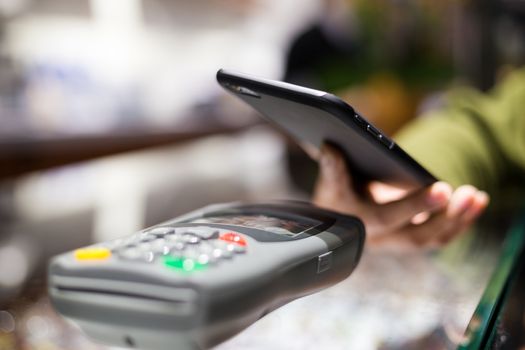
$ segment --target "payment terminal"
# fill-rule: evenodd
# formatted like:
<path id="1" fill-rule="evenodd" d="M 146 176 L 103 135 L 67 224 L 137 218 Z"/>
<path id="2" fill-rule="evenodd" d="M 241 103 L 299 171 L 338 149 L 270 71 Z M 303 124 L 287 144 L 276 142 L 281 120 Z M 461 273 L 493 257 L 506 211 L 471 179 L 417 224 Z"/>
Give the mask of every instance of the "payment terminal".
<path id="1" fill-rule="evenodd" d="M 119 239 L 82 248 L 54 257 L 49 268 L 49 292 L 54 307 L 63 315 L 78 325 L 85 333 L 96 341 L 115 346 L 144 349 L 199 349 L 211 347 L 239 332 L 269 312 L 292 300 L 326 288 L 349 276 L 359 261 L 365 238 L 364 225 L 356 218 L 321 209 L 302 202 L 284 201 L 261 204 L 242 204 L 236 203 L 212 205 Z"/>

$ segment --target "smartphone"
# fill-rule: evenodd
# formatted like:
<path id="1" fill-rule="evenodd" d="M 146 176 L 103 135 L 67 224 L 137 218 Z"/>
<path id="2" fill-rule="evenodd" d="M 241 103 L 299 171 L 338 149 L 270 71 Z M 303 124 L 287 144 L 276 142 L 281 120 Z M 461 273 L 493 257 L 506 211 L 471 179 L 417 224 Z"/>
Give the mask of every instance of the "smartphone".
<path id="1" fill-rule="evenodd" d="M 323 143 L 329 143 L 339 148 L 345 156 L 355 184 L 361 188 L 370 181 L 379 181 L 409 190 L 413 190 L 428 186 L 437 181 L 434 176 L 398 146 L 395 142 L 339 98 L 329 93 L 283 82 L 270 80 L 221 69 L 217 74 L 217 80 L 222 87 L 242 100 L 264 116 L 264 118 L 285 132 L 300 144 L 319 150 Z"/>

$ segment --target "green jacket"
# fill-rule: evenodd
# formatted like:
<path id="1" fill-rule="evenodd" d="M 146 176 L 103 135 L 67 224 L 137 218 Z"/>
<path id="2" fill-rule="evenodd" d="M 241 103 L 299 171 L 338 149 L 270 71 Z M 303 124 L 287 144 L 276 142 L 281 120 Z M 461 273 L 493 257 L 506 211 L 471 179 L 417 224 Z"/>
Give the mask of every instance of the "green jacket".
<path id="1" fill-rule="evenodd" d="M 416 120 L 401 131 L 397 136 L 396 140 L 404 149 L 438 178 L 449 182 L 453 185 L 471 184 L 490 193 L 493 198 L 501 193 L 503 189 L 517 185 L 525 189 L 525 68 L 512 74 L 487 95 L 473 90 L 464 88 L 454 90 L 447 96 L 445 108 L 431 113 Z"/>

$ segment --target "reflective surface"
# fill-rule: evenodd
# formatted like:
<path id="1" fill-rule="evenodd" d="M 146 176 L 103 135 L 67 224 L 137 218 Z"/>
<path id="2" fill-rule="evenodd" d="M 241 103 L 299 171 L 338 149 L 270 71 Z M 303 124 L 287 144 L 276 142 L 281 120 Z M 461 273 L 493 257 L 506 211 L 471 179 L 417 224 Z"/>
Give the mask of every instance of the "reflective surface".
<path id="1" fill-rule="evenodd" d="M 440 253 L 402 255 L 365 253 L 359 267 L 350 278 L 338 285 L 321 293 L 301 299 L 269 315 L 238 336 L 218 347 L 222 350 L 233 349 L 382 349 L 454 349 L 466 341 L 463 335 L 487 284 L 500 251 L 500 243 L 495 243 L 487 247 L 473 247 L 472 237 L 467 237 L 462 241 Z"/>
<path id="2" fill-rule="evenodd" d="M 517 282 L 523 278 L 522 272 L 524 265 L 525 217 L 521 217 L 513 226 L 507 235 L 498 264 L 479 303 L 466 331 L 465 341 L 461 344 L 460 349 L 474 349 L 490 347 L 492 349 L 512 349 L 517 347 L 517 342 L 523 333 L 523 307 L 516 310 L 509 310 L 509 300 L 523 304 L 523 293 L 518 292 L 522 287 Z M 509 322 L 509 312 L 516 314 L 522 320 Z M 509 326 L 515 329 L 512 331 L 505 331 Z M 505 323 L 500 321 L 505 318 Z M 516 337 L 517 332 L 520 336 Z"/>

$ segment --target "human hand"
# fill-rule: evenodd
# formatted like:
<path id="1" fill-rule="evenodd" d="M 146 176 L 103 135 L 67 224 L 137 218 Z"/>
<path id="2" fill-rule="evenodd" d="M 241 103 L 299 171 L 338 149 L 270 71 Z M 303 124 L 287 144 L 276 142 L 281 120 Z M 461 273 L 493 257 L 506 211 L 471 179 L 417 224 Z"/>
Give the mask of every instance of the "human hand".
<path id="1" fill-rule="evenodd" d="M 320 156 L 320 173 L 314 190 L 313 201 L 318 206 L 346 214 L 356 215 L 364 222 L 367 233 L 367 244 L 374 247 L 389 249 L 406 249 L 437 248 L 444 245 L 465 231 L 485 209 L 489 201 L 489 195 L 470 185 L 463 185 L 454 190 L 446 182 L 437 182 L 426 188 L 414 192 L 410 192 L 381 183 L 371 183 L 368 189 L 370 194 L 369 198 L 364 198 L 353 190 L 351 174 L 349 173 L 343 156 L 336 148 L 324 144 Z"/>

